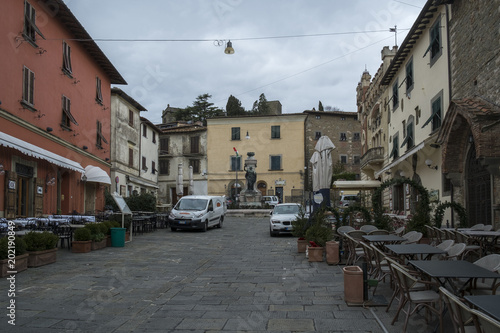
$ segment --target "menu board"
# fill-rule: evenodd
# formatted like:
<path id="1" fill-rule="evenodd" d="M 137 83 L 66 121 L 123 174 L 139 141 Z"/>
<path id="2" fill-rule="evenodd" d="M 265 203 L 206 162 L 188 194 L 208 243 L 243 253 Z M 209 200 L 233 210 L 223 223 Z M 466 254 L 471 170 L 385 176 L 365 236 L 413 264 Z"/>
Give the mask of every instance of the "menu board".
<path id="1" fill-rule="evenodd" d="M 122 214 L 128 214 L 132 215 L 132 213 L 130 209 L 122 196 L 121 196 L 116 192 L 115 191 L 112 195 L 113 198 L 115 202 L 118 206 Z"/>

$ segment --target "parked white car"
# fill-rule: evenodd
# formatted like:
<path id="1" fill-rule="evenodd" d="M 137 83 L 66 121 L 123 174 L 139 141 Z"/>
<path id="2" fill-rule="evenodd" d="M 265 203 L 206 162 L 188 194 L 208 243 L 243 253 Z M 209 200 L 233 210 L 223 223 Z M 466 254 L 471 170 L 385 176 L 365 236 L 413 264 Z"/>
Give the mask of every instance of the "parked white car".
<path id="1" fill-rule="evenodd" d="M 189 196 L 185 196 L 180 199 L 171 211 L 168 218 L 171 230 L 175 231 L 178 229 L 199 229 L 205 231 L 210 227 L 217 226 L 215 227 L 221 228 L 227 211 L 226 200 L 225 196 L 206 196 L 193 195 Z"/>
<path id="2" fill-rule="evenodd" d="M 292 221 L 297 219 L 302 208 L 300 204 L 292 203 L 284 203 L 276 205 L 271 213 L 270 222 L 270 236 L 272 237 L 276 236 L 280 234 L 289 234 L 293 231 Z"/>

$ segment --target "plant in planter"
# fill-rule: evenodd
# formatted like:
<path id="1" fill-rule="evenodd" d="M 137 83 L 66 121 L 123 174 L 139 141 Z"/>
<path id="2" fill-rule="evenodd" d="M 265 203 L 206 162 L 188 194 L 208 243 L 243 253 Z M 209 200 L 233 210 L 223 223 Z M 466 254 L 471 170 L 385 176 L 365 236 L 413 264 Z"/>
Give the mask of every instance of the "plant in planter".
<path id="1" fill-rule="evenodd" d="M 4 237 L 0 239 L 0 277 L 4 277 L 7 276 L 9 271 L 14 271 L 18 273 L 27 269 L 28 265 L 28 258 L 29 254 L 27 253 L 25 241 L 21 237 L 16 237 L 13 239 L 9 237 Z"/>
<path id="2" fill-rule="evenodd" d="M 86 253 L 91 251 L 91 243 L 92 245 L 91 237 L 91 233 L 89 229 L 84 227 L 84 228 L 77 229 L 74 233 L 74 240 L 72 243 L 72 252 L 75 253 Z"/>
<path id="3" fill-rule="evenodd" d="M 331 240 L 333 237 L 333 233 L 331 225 L 327 221 L 324 210 L 318 210 L 314 215 L 312 219 L 312 223 L 307 230 L 305 236 L 306 239 L 309 243 L 309 247 L 308 251 L 309 255 L 309 262 L 318 261 L 323 261 L 323 253 L 326 242 Z"/>
<path id="4" fill-rule="evenodd" d="M 39 232 L 30 232 L 26 234 L 23 238 L 26 243 L 26 247 L 29 254 L 28 261 L 28 267 L 37 267 L 45 265 L 56 262 L 57 256 L 57 245 L 59 240 L 58 236 L 50 232 L 45 231 L 41 233 Z"/>
<path id="5" fill-rule="evenodd" d="M 104 233 L 104 227 L 102 227 L 101 232 L 103 232 L 106 236 L 106 245 L 107 247 L 111 247 L 111 228 L 120 226 L 119 223 L 118 223 L 114 221 L 104 221 L 101 223 L 105 226 L 106 230 Z"/>
<path id="6" fill-rule="evenodd" d="M 307 230 L 309 226 L 309 219 L 305 212 L 301 209 L 296 220 L 292 221 L 293 228 L 292 233 L 293 236 L 298 237 L 297 244 L 297 248 L 299 253 L 305 253 L 307 244 L 308 243 L 305 238 Z"/>
<path id="7" fill-rule="evenodd" d="M 91 235 L 90 238 L 92 242 L 91 245 L 91 250 L 98 250 L 103 248 L 106 247 L 106 237 L 105 233 L 101 232 L 106 228 L 101 227 L 101 223 L 90 223 L 85 225 L 84 229 L 86 228 L 90 231 Z"/>

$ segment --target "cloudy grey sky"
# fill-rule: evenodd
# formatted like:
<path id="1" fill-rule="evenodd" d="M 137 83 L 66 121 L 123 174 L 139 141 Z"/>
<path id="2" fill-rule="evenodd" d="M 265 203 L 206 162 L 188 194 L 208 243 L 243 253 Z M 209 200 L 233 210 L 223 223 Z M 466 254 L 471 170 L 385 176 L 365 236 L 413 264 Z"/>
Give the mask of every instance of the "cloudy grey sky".
<path id="1" fill-rule="evenodd" d="M 230 94 L 237 97 L 248 111 L 263 92 L 268 100 L 280 100 L 284 113 L 297 113 L 317 107 L 320 100 L 324 106 L 336 107 L 344 111 L 356 111 L 356 86 L 365 68 L 373 75 L 381 64 L 380 52 L 383 46 L 394 46 L 396 36 L 388 29 L 398 25 L 397 43 L 401 43 L 426 1 L 422 0 L 349 0 L 141 0 L 64 0 L 72 12 L 94 39 L 106 39 L 97 43 L 129 84 L 119 87 L 149 110 L 142 115 L 154 123 L 161 123 L 161 111 L 169 104 L 174 107 L 189 107 L 198 96 L 205 93 L 212 95 L 211 102 L 224 110 Z M 214 41 L 231 40 L 236 53 L 229 55 L 224 54 L 225 44 L 218 47 Z"/>

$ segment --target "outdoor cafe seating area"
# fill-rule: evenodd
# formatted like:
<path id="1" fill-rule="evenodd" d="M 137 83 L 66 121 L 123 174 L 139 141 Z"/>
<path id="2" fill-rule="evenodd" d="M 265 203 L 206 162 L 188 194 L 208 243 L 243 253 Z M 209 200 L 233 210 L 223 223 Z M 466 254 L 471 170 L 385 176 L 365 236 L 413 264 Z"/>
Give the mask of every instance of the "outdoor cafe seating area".
<path id="1" fill-rule="evenodd" d="M 43 217 L 38 217 L 20 218 L 9 220 L 0 217 L 0 238 L 6 235 L 9 229 L 9 224 L 14 226 L 15 235 L 21 237 L 29 232 L 42 232 L 47 231 L 58 235 L 60 239 L 60 246 L 70 248 L 74 230 L 85 226 L 86 224 L 100 222 L 111 219 L 117 221 L 121 221 L 121 214 L 113 217 L 113 214 L 81 215 L 76 214 L 72 215 L 51 215 Z M 145 232 L 150 232 L 167 227 L 167 214 L 163 213 L 149 212 L 133 212 L 132 218 L 126 217 L 127 225 L 131 225 L 132 234 L 136 236 Z"/>
<path id="2" fill-rule="evenodd" d="M 381 291 L 380 286 L 384 284 L 391 293 L 383 296 L 386 300 L 386 311 L 392 316 L 392 325 L 397 321 L 402 321 L 406 332 L 410 319 L 414 316 L 423 316 L 433 330 L 443 332 L 444 328 L 453 326 L 455 332 L 500 332 L 500 230 L 492 231 L 491 226 L 479 225 L 464 229 L 426 227 L 427 238 L 420 232 L 412 231 L 406 232 L 404 225 L 391 232 L 377 229 L 374 225 L 363 225 L 358 227 L 342 226 L 337 229 L 342 263 L 348 266 L 354 265 L 362 267 L 366 274 L 365 286 L 369 299 L 375 299 Z"/>

